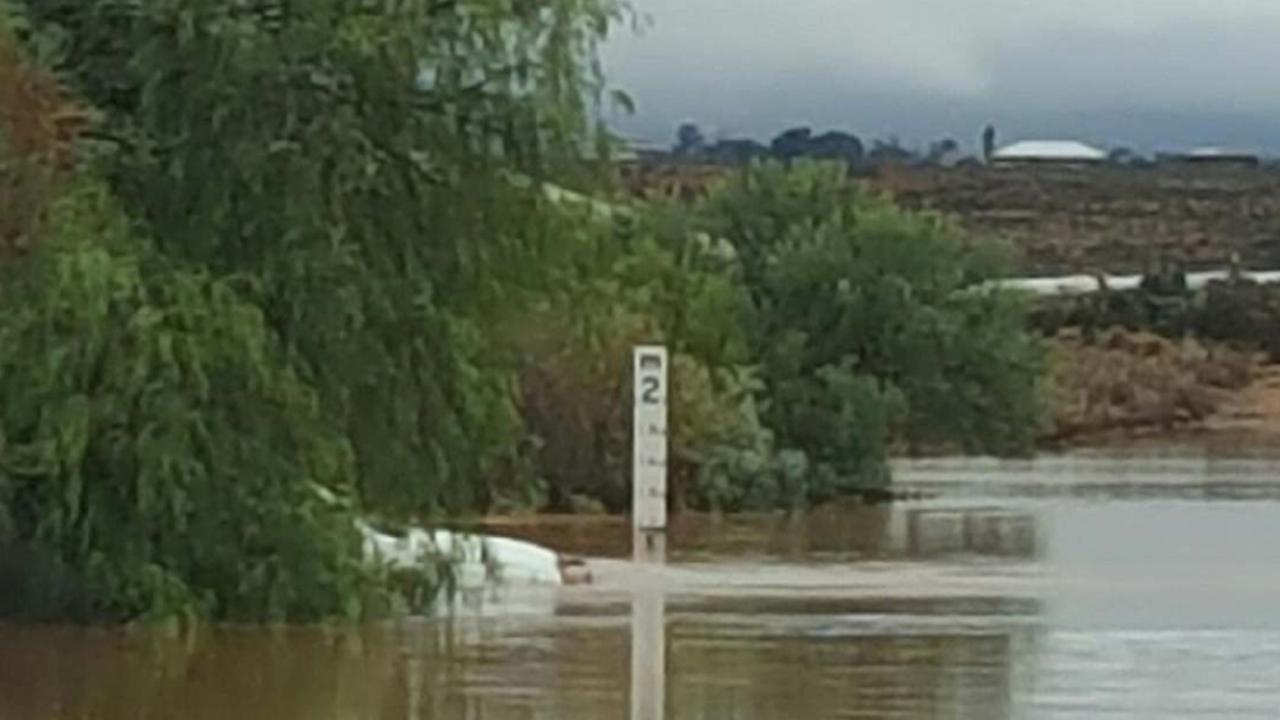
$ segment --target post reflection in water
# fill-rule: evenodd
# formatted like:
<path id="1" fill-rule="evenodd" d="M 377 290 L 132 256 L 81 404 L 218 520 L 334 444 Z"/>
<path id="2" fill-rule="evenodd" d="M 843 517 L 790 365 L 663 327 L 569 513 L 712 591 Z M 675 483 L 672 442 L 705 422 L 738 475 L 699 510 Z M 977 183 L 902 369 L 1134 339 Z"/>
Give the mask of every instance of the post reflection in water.
<path id="1" fill-rule="evenodd" d="M 634 540 L 634 562 L 636 566 L 632 594 L 630 720 L 662 720 L 665 716 L 666 676 L 666 637 L 665 594 L 660 573 L 666 561 L 666 537 L 664 532 L 636 530 Z"/>
<path id="2" fill-rule="evenodd" d="M 631 647 L 630 718 L 637 720 L 668 717 L 737 720 L 801 717 L 1002 718 L 1019 716 L 1018 699 L 1030 693 L 1036 661 L 1038 602 L 1028 597 L 977 596 L 933 597 L 826 597 L 793 587 L 797 594 L 719 594 L 683 596 L 677 586 L 663 583 L 666 537 L 635 535 L 631 597 Z M 791 539 L 770 543 L 784 558 L 816 549 L 839 555 L 848 543 L 867 556 L 929 562 L 960 556 L 1019 563 L 1035 560 L 1044 549 L 1034 514 L 1000 508 L 932 506 L 879 513 L 875 540 L 848 534 L 843 526 L 799 522 Z M 849 568 L 819 563 L 837 585 Z"/>

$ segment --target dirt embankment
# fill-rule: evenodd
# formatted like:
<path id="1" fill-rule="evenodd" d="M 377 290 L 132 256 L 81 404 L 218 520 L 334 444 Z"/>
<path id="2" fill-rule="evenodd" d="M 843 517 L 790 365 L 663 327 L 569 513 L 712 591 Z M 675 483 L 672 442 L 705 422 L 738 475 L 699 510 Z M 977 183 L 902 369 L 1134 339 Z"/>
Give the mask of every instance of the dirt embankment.
<path id="1" fill-rule="evenodd" d="M 1089 339 L 1069 329 L 1051 340 L 1051 368 L 1047 382 L 1052 412 L 1046 440 L 1049 445 L 1074 446 L 1119 442 L 1126 439 L 1204 433 L 1228 433 L 1280 439 L 1280 366 L 1266 364 L 1264 355 L 1235 350 L 1226 345 L 1189 339 L 1174 341 L 1150 333 L 1111 330 Z"/>
<path id="2" fill-rule="evenodd" d="M 1252 383 L 1246 388 L 1229 396 L 1203 424 L 1202 428 L 1205 432 L 1231 437 L 1241 444 L 1263 447 L 1280 446 L 1280 365 L 1268 365 L 1258 369 Z"/>

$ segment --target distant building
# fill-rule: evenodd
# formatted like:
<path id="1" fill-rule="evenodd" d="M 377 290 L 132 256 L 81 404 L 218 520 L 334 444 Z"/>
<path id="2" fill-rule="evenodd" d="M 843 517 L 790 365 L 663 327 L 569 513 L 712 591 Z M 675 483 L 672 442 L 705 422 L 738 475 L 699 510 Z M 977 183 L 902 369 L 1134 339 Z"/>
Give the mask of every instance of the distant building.
<path id="1" fill-rule="evenodd" d="M 1105 151 L 1077 141 L 1057 140 L 1034 140 L 1017 142 L 997 149 L 990 158 L 991 164 L 1002 165 L 1043 164 L 1094 164 L 1105 163 L 1109 157 Z"/>

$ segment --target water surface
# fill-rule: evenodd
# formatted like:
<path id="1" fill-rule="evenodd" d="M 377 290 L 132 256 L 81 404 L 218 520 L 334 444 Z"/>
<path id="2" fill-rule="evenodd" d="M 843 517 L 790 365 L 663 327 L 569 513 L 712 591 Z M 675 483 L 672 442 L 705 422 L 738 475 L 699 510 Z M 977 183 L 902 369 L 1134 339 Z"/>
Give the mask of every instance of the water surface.
<path id="1" fill-rule="evenodd" d="M 460 597 L 450 619 L 405 621 L 352 629 L 206 629 L 180 636 L 110 630 L 0 627 L 0 718 L 130 719 L 135 718 L 445 718 L 450 719 L 627 718 L 633 706 L 633 686 L 659 695 L 669 718 L 1272 718 L 1280 703 L 1280 461 L 1258 453 L 1217 457 L 1186 448 L 1175 452 L 1071 456 L 1016 463 L 975 460 L 917 461 L 898 465 L 900 484 L 935 495 L 931 500 L 894 506 L 832 508 L 804 516 L 776 515 L 729 519 L 681 518 L 670 533 L 667 565 L 637 568 L 628 562 L 630 531 L 618 520 L 579 520 L 505 529 L 595 557 L 591 587 L 493 589 Z M 660 649 L 660 660 L 633 668 L 633 642 L 639 638 Z"/>

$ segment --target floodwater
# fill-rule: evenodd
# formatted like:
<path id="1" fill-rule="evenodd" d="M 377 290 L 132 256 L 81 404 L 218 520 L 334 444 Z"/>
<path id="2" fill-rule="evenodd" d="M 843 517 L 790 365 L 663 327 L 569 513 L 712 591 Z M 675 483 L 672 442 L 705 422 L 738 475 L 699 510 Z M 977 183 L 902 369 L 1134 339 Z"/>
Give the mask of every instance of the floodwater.
<path id="1" fill-rule="evenodd" d="M 1077 455 L 1011 463 L 980 460 L 914 461 L 898 465 L 899 484 L 933 498 L 891 506 L 832 508 L 809 515 L 723 519 L 681 518 L 668 536 L 665 562 L 630 563 L 630 531 L 615 519 L 550 522 L 504 530 L 593 557 L 594 584 L 556 589 L 507 588 L 460 596 L 450 619 L 405 621 L 355 629 L 205 629 L 176 637 L 140 631 L 0 627 L 0 719 L 114 720 L 160 718 L 455 719 L 459 720 L 645 718 L 1272 718 L 1280 714 L 1280 456 L 1237 453 L 1220 458 L 1195 449 L 1129 455 Z"/>

